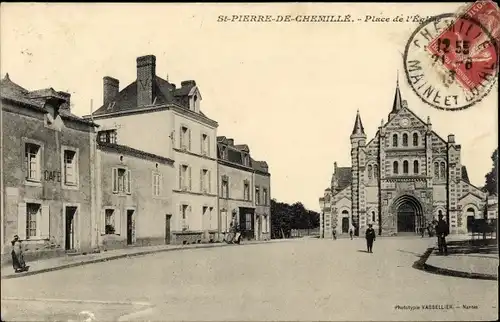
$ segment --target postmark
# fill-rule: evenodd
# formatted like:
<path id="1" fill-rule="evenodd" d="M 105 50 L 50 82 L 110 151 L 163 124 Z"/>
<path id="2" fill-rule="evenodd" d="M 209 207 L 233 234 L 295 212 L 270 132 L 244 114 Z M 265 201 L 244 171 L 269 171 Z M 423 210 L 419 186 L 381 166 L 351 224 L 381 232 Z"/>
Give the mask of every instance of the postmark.
<path id="1" fill-rule="evenodd" d="M 441 110 L 454 111 L 462 110 L 472 106 L 483 99 L 491 90 L 495 84 L 498 73 L 498 41 L 490 31 L 498 32 L 496 17 L 484 19 L 485 13 L 492 7 L 475 3 L 462 14 L 445 13 L 431 18 L 423 22 L 413 33 L 409 39 L 405 48 L 404 59 L 405 74 L 410 85 L 417 96 L 428 105 Z M 484 27 L 486 21 L 488 28 Z"/>

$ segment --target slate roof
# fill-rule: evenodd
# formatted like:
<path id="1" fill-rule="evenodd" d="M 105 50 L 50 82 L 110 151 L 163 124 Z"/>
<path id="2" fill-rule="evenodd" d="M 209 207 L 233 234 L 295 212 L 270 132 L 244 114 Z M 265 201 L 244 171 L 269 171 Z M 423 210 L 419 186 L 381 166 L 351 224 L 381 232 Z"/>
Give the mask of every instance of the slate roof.
<path id="1" fill-rule="evenodd" d="M 402 107 L 402 102 L 401 93 L 399 87 L 399 80 L 397 83 L 394 100 L 392 109 L 392 113 L 395 113 L 399 111 Z"/>
<path id="2" fill-rule="evenodd" d="M 360 114 L 358 109 L 357 113 L 354 126 L 353 128 L 352 135 L 360 134 L 361 135 L 365 135 L 364 128 L 362 124 Z"/>
<path id="3" fill-rule="evenodd" d="M 161 156 L 136 149 L 130 147 L 113 143 L 105 142 L 98 141 L 97 144 L 100 149 L 106 148 L 111 149 L 118 152 L 127 153 L 140 158 L 147 158 L 151 159 L 170 164 L 174 164 L 174 160 Z"/>
<path id="4" fill-rule="evenodd" d="M 337 187 L 334 188 L 338 191 L 339 191 L 350 185 L 352 181 L 352 176 L 351 167 L 338 167 L 333 175 L 335 179 L 336 177 L 337 183 Z"/>
<path id="5" fill-rule="evenodd" d="M 248 145 L 244 144 L 237 145 L 231 144 L 230 140 L 235 140 L 222 136 L 217 136 L 217 157 L 219 160 L 223 160 L 243 166 L 243 152 L 250 154 Z M 256 171 L 264 173 L 269 173 L 267 161 L 260 161 L 254 160 L 250 155 L 250 168 Z M 222 153 L 222 147 L 226 147 L 227 154 L 227 158 L 223 158 Z"/>
<path id="6" fill-rule="evenodd" d="M 463 179 L 466 183 L 470 184 L 470 181 L 468 175 L 466 166 L 462 166 L 461 171 L 462 181 Z"/>
<path id="7" fill-rule="evenodd" d="M 30 91 L 13 82 L 10 78 L 8 72 L 0 82 L 0 88 L 1 98 L 9 100 L 38 110 L 42 112 L 46 112 L 45 105 L 48 98 L 56 98 L 61 99 L 62 103 L 59 109 L 59 114 L 63 118 L 97 126 L 97 125 L 70 112 L 69 100 L 70 94 L 60 91 L 56 91 L 52 88 L 49 88 Z"/>

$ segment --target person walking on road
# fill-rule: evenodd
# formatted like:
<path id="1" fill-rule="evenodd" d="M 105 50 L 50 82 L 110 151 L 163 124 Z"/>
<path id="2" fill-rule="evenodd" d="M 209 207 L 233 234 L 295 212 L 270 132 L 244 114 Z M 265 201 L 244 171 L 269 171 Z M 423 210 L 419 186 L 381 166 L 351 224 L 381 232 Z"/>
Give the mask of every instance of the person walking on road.
<path id="1" fill-rule="evenodd" d="M 17 273 L 29 270 L 25 263 L 22 248 L 21 242 L 18 235 L 15 235 L 12 241 L 11 240 L 12 248 L 11 254 L 12 258 L 12 261 L 13 267 L 16 273 Z"/>
<path id="2" fill-rule="evenodd" d="M 449 227 L 447 222 L 443 220 L 443 215 L 439 213 L 438 218 L 438 222 L 436 226 L 436 232 L 438 240 L 438 244 L 439 254 L 443 255 L 441 254 L 447 255 L 447 250 L 446 237 L 449 233 Z"/>
<path id="3" fill-rule="evenodd" d="M 368 253 L 373 253 L 373 249 L 372 251 L 373 246 L 373 242 L 374 242 L 376 238 L 376 234 L 373 228 L 373 224 L 369 224 L 369 228 L 366 231 L 365 236 L 367 243 L 367 249 Z"/>
<path id="4" fill-rule="evenodd" d="M 336 231 L 337 230 L 333 229 L 332 233 L 332 237 L 335 241 L 337 239 L 336 232 Z"/>
<path id="5" fill-rule="evenodd" d="M 353 238 L 353 230 L 352 226 L 349 230 L 350 239 L 352 240 Z"/>

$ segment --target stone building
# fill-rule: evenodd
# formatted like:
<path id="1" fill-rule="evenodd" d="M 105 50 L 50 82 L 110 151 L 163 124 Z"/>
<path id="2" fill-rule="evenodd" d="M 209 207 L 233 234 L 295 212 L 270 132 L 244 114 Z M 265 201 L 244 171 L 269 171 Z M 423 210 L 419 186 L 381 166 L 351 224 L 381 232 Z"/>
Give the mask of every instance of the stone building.
<path id="1" fill-rule="evenodd" d="M 217 122 L 207 117 L 201 110 L 202 95 L 194 80 L 182 81 L 180 88 L 156 75 L 156 56 L 149 55 L 136 58 L 137 79 L 119 91 L 119 80 L 108 76 L 103 78 L 103 105 L 90 116 L 95 122 L 101 126 L 99 135 L 115 143 L 163 157 L 174 160 L 176 169 L 175 177 L 167 179 L 176 183 L 173 188 L 171 229 L 175 242 L 186 243 L 214 240 L 218 238 L 218 227 L 216 183 L 217 164 L 216 155 L 216 140 Z"/>
<path id="2" fill-rule="evenodd" d="M 485 203 L 486 195 L 478 188 L 469 182 L 466 168 L 461 161 L 461 146 L 456 142 L 453 133 L 444 139 L 433 131 L 430 117 L 426 122 L 410 110 L 406 101 L 402 99 L 398 83 L 396 88 L 394 100 L 387 122 L 383 121 L 373 139 L 368 140 L 358 111 L 350 138 L 351 144 L 351 167 L 339 167 L 335 164 L 330 186 L 323 194 L 321 204 L 324 215 L 324 237 L 331 237 L 332 229 L 336 230 L 337 235 L 348 232 L 349 227 L 353 227 L 356 233 L 364 232 L 368 224 L 372 223 L 380 235 L 417 234 L 441 213 L 449 224 L 451 233 L 467 233 L 468 216 L 481 216 L 481 210 Z"/>
<path id="3" fill-rule="evenodd" d="M 172 206 L 172 191 L 174 187 L 175 169 L 173 160 L 128 147 L 109 142 L 105 140 L 98 141 L 96 187 L 97 185 L 99 199 L 96 208 L 101 209 L 99 218 L 100 238 L 99 246 L 105 250 L 130 246 L 148 246 L 175 243 L 172 239 L 171 228 L 172 214 L 174 210 Z"/>
<path id="4" fill-rule="evenodd" d="M 77 253 L 90 252 L 98 247 L 97 225 L 94 215 L 96 208 L 96 196 L 93 166 L 95 162 L 96 144 L 96 125 L 71 113 L 70 94 L 49 88 L 40 90 L 30 91 L 14 83 L 7 74 L 1 81 L 2 123 L 2 201 L 1 205 L 2 221 L 2 258 L 9 257 L 12 237 L 17 234 L 23 242 L 28 260 L 44 257 L 58 256 L 68 252 Z"/>
<path id="5" fill-rule="evenodd" d="M 220 226 L 223 237 L 228 233 L 233 217 L 238 222 L 244 238 L 249 239 L 266 240 L 270 238 L 270 176 L 266 162 L 253 160 L 250 153 L 249 147 L 245 144 L 235 145 L 233 139 L 220 136 L 217 139 L 219 202 Z"/>

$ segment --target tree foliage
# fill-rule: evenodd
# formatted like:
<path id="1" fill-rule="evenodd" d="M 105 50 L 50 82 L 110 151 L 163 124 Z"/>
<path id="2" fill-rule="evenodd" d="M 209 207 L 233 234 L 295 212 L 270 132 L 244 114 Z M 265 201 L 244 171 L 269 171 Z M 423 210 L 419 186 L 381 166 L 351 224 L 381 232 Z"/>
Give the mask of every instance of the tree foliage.
<path id="1" fill-rule="evenodd" d="M 490 194 L 497 194 L 497 186 L 498 164 L 498 147 L 493 153 L 491 157 L 491 158 L 493 162 L 492 170 L 485 175 L 486 183 L 485 181 L 484 191 L 489 193 Z"/>
<path id="2" fill-rule="evenodd" d="M 319 227 L 319 218 L 320 214 L 314 211 L 307 210 L 302 203 L 298 202 L 291 205 L 283 202 L 279 202 L 275 199 L 271 199 L 271 222 L 272 226 L 271 237 L 273 238 L 290 237 L 291 229 L 311 229 Z"/>

